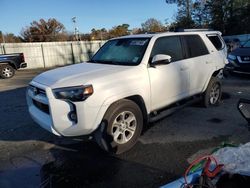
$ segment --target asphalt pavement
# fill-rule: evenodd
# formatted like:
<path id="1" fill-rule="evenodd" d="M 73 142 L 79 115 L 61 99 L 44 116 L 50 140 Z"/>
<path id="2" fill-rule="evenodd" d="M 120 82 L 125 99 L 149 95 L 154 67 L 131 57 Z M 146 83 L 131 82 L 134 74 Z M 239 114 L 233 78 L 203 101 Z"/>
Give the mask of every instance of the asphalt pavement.
<path id="1" fill-rule="evenodd" d="M 170 116 L 148 126 L 136 145 L 128 152 L 117 156 L 109 154 L 103 151 L 93 142 L 80 139 L 61 138 L 53 135 L 44 130 L 34 123 L 28 114 L 25 96 L 26 87 L 32 78 L 45 70 L 22 70 L 17 72 L 16 76 L 11 79 L 6 80 L 0 79 L 0 175 L 0 187 L 44 187 L 159 187 L 182 175 L 192 160 L 199 156 L 211 153 L 214 149 L 218 147 L 223 143 L 232 143 L 236 144 L 245 143 L 250 141 L 250 133 L 246 127 L 247 123 L 241 116 L 237 110 L 236 105 L 239 98 L 250 98 L 250 77 L 235 75 L 223 80 L 223 99 L 220 106 L 212 108 L 203 108 L 198 104 L 188 107 L 182 109 Z"/>

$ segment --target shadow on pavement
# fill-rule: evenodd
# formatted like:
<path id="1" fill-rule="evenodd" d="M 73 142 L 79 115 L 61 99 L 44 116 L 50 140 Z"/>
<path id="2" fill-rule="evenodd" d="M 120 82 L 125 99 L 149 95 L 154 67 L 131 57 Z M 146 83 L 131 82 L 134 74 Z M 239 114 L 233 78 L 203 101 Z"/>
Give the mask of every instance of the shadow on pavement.
<path id="1" fill-rule="evenodd" d="M 44 165 L 41 170 L 42 186 L 47 187 L 51 186 L 54 187 L 127 187 L 158 187 L 169 179 L 165 179 L 170 175 L 160 170 L 152 168 L 133 162 L 129 162 L 121 159 L 116 156 L 113 156 L 99 149 L 98 146 L 93 143 L 88 142 L 83 145 L 81 143 L 68 146 L 67 147 L 75 151 L 67 151 L 59 152 L 55 149 L 51 150 L 57 160 Z"/>
<path id="2" fill-rule="evenodd" d="M 1 115 L 0 122 L 0 148 L 8 148 L 1 151 L 1 156 L 5 151 L 10 153 L 4 158 L 11 164 L 12 168 L 8 169 L 1 169 L 5 162 L 0 162 L 0 187 L 10 188 L 11 187 L 36 187 L 157 187 L 164 184 L 169 181 L 169 177 L 176 177 L 176 174 L 169 174 L 165 171 L 148 166 L 147 163 L 141 164 L 123 159 L 118 156 L 114 156 L 103 151 L 95 143 L 88 141 L 74 141 L 67 138 L 59 138 L 45 131 L 32 121 L 29 115 L 25 97 L 26 87 L 0 92 L 0 111 Z M 54 145 L 48 149 L 45 148 L 47 144 Z M 46 156 L 51 156 L 52 160 L 45 160 Z M 154 159 L 152 154 L 149 158 Z M 40 145 L 36 142 L 43 142 Z M 45 163 L 40 161 L 46 161 Z"/>

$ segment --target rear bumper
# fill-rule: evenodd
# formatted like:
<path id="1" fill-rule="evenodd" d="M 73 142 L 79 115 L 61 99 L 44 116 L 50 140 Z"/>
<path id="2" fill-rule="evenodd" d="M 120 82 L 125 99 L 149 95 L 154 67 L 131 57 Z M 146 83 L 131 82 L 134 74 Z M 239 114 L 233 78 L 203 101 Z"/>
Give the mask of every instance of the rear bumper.
<path id="1" fill-rule="evenodd" d="M 20 64 L 20 68 L 26 68 L 27 67 L 27 63 L 24 62 Z"/>

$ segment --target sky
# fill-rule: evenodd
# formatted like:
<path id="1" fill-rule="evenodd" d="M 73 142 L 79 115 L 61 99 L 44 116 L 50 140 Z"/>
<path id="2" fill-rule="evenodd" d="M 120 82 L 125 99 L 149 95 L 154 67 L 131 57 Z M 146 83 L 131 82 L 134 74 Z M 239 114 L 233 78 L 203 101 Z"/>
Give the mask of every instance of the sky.
<path id="1" fill-rule="evenodd" d="M 14 33 L 15 35 L 19 35 L 22 28 L 29 26 L 32 21 L 42 19 L 55 18 L 65 26 L 66 30 L 72 32 L 74 28 L 71 18 L 75 16 L 76 17 L 77 25 L 80 33 L 89 33 L 92 28 L 100 29 L 103 28 L 110 29 L 114 26 L 126 23 L 130 25 L 130 29 L 138 27 L 141 27 L 141 23 L 145 22 L 149 18 L 155 18 L 159 20 L 163 23 L 165 23 L 165 18 L 172 22 L 174 14 L 178 11 L 176 5 L 170 5 L 165 3 L 165 0 L 91 0 L 0 0 L 0 5 L 1 9 L 0 14 L 0 30 L 4 33 Z"/>

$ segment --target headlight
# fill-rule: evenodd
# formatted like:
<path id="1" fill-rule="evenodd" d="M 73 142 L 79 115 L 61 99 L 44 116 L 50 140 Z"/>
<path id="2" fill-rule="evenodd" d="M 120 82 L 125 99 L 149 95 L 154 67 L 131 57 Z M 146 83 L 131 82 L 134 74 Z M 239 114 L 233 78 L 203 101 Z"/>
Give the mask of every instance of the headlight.
<path id="1" fill-rule="evenodd" d="M 234 55 L 229 54 L 228 57 L 228 59 L 235 60 L 236 60 L 236 56 Z"/>
<path id="2" fill-rule="evenodd" d="M 55 98 L 65 100 L 69 100 L 75 102 L 79 101 L 83 101 L 91 95 L 92 95 L 94 91 L 92 85 L 87 85 L 89 86 L 83 86 L 67 87 L 63 88 L 53 89 L 53 93 L 55 97 Z"/>

